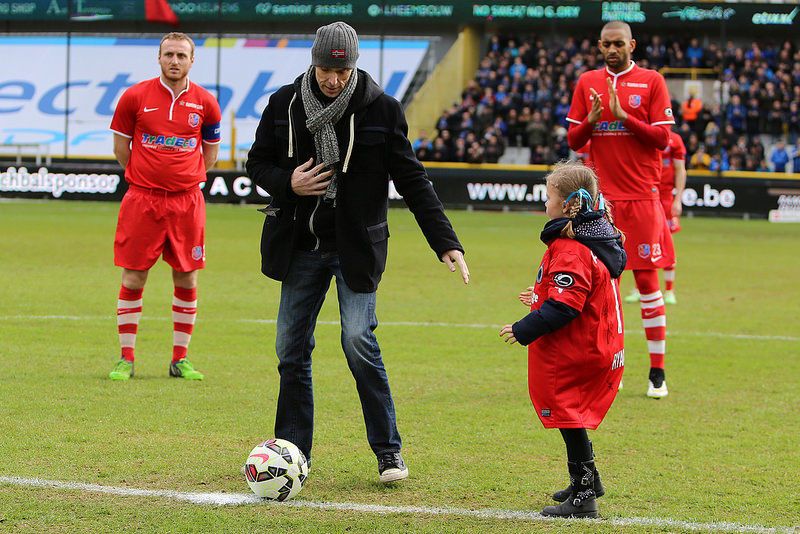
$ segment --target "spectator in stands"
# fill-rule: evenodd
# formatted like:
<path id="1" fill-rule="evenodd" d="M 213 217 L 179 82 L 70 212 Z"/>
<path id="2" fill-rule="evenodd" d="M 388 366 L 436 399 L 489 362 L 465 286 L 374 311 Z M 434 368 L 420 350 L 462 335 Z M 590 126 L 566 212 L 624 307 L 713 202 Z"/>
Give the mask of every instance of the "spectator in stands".
<path id="1" fill-rule="evenodd" d="M 431 161 L 444 162 L 450 161 L 450 151 L 442 137 L 437 137 L 434 142 L 432 151 L 431 152 Z"/>
<path id="2" fill-rule="evenodd" d="M 696 152 L 691 156 L 689 168 L 695 170 L 708 170 L 711 165 L 711 159 L 710 155 L 706 153 L 704 145 L 700 144 L 697 148 Z"/>
<path id="3" fill-rule="evenodd" d="M 484 161 L 487 163 L 498 163 L 500 158 L 504 152 L 504 148 L 500 143 L 497 135 L 491 135 L 487 140 L 484 147 Z"/>
<path id="4" fill-rule="evenodd" d="M 542 113 L 539 111 L 534 111 L 531 119 L 526 126 L 526 130 L 528 145 L 532 150 L 539 146 L 549 146 L 550 142 L 550 134 L 549 129 L 542 119 Z"/>
<path id="5" fill-rule="evenodd" d="M 429 150 L 432 148 L 432 143 L 428 136 L 427 130 L 420 130 L 419 135 L 412 143 L 412 148 L 416 153 L 422 146 Z"/>
<path id="6" fill-rule="evenodd" d="M 786 115 L 784 112 L 781 102 L 778 100 L 772 100 L 770 108 L 766 115 L 764 133 L 772 136 L 774 140 L 783 135 L 784 131 L 784 124 L 786 121 Z"/>
<path id="7" fill-rule="evenodd" d="M 515 147 L 521 147 L 526 145 L 525 140 L 525 129 L 526 125 L 519 117 L 516 109 L 510 109 L 506 123 L 507 131 L 507 137 L 509 141 L 508 146 Z"/>
<path id="8" fill-rule="evenodd" d="M 466 157 L 466 163 L 483 163 L 483 149 L 478 141 L 473 141 L 469 146 Z"/>
<path id="9" fill-rule="evenodd" d="M 467 146 L 465 138 L 458 137 L 455 141 L 455 147 L 453 152 L 451 156 L 451 160 L 455 162 L 465 162 L 467 158 Z"/>
<path id="10" fill-rule="evenodd" d="M 667 50 L 660 37 L 656 35 L 652 39 L 650 44 L 646 47 L 647 57 L 651 64 L 651 68 L 656 69 L 662 68 L 667 63 Z"/>
<path id="11" fill-rule="evenodd" d="M 705 66 L 704 59 L 705 50 L 701 47 L 697 38 L 692 38 L 689 45 L 686 50 L 686 57 L 689 67 L 698 68 Z"/>
<path id="12" fill-rule="evenodd" d="M 514 64 L 510 67 L 509 72 L 512 77 L 519 76 L 520 78 L 524 77 L 526 73 L 528 68 L 523 62 L 523 57 L 517 56 L 514 60 Z"/>
<path id="13" fill-rule="evenodd" d="M 761 107 L 757 97 L 750 97 L 746 109 L 746 132 L 749 136 L 758 135 L 763 129 L 763 119 Z"/>
<path id="14" fill-rule="evenodd" d="M 782 173 L 787 171 L 787 165 L 789 164 L 790 158 L 789 154 L 786 148 L 785 142 L 781 139 L 779 139 L 772 149 L 770 157 L 770 161 L 773 171 Z"/>
<path id="15" fill-rule="evenodd" d="M 793 147 L 792 160 L 792 172 L 796 173 L 800 173 L 800 138 L 798 138 L 795 143 L 795 146 Z"/>
<path id="16" fill-rule="evenodd" d="M 698 130 L 697 123 L 700 113 L 703 108 L 703 103 L 701 99 L 697 97 L 697 89 L 693 87 L 690 89 L 688 98 L 681 104 L 681 111 L 684 122 L 688 124 L 692 130 L 699 133 L 705 125 L 702 125 Z"/>
<path id="17" fill-rule="evenodd" d="M 746 109 L 742 104 L 740 95 L 736 94 L 731 96 L 731 101 L 727 104 L 726 113 L 728 123 L 732 125 L 735 132 L 740 133 L 745 131 L 744 124 L 746 113 Z"/>
<path id="18" fill-rule="evenodd" d="M 554 109 L 553 113 L 556 124 L 566 128 L 568 125 L 566 118 L 569 111 L 570 105 L 570 98 L 567 94 L 563 94 Z"/>

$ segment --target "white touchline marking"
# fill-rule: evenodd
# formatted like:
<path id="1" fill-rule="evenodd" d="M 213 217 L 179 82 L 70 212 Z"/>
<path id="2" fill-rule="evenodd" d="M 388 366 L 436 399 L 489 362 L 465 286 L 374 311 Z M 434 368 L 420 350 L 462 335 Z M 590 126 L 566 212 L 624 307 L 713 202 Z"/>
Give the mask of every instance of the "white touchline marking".
<path id="1" fill-rule="evenodd" d="M 693 332 L 668 330 L 668 335 L 676 336 L 711 337 L 738 339 L 782 341 L 796 342 L 800 340 L 800 336 L 772 335 L 742 334 L 719 332 Z M 492 329 L 500 330 L 502 324 L 474 323 L 425 322 L 418 321 L 379 321 L 380 326 L 438 327 L 451 328 Z M 7 315 L 0 317 L 0 321 L 23 320 L 37 321 L 46 320 L 80 321 L 87 320 L 103 320 L 114 321 L 116 316 L 110 315 L 106 316 L 56 315 Z M 197 319 L 198 324 L 202 322 L 226 322 L 264 324 L 276 324 L 276 319 L 240 319 L 212 318 L 204 316 Z M 161 317 L 144 316 L 141 321 L 171 321 L 171 318 Z M 340 321 L 330 321 L 318 320 L 317 325 L 339 325 Z M 626 329 L 626 333 L 635 334 L 643 334 L 643 329 Z"/>
<path id="2" fill-rule="evenodd" d="M 277 507 L 285 506 L 326 510 L 384 514 L 444 515 L 533 522 L 572 521 L 582 524 L 589 522 L 619 526 L 648 526 L 677 528 L 696 531 L 723 532 L 790 533 L 795 532 L 794 527 L 767 527 L 755 525 L 747 525 L 730 522 L 713 522 L 709 523 L 661 518 L 631 517 L 614 517 L 596 520 L 584 519 L 564 520 L 545 517 L 536 512 L 498 509 L 470 509 L 450 507 L 436 507 L 397 505 L 382 505 L 340 502 L 327 502 L 296 500 L 282 503 L 261 499 L 252 494 L 183 492 L 168 490 L 152 490 L 82 483 L 7 476 L 0 476 L 0 483 L 18 486 L 49 488 L 136 497 L 154 497 L 188 502 L 193 504 L 218 506 L 265 505 Z"/>

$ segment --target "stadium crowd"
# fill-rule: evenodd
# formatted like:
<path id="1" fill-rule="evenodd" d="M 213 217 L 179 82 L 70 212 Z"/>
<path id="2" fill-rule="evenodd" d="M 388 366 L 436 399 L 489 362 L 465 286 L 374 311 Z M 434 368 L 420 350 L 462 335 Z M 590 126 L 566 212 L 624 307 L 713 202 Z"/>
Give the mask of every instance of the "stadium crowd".
<path id="1" fill-rule="evenodd" d="M 789 40 L 778 43 L 754 42 L 741 47 L 730 41 L 723 47 L 714 41 L 701 42 L 698 37 L 682 40 L 653 35 L 640 40 L 633 57 L 640 66 L 648 68 L 701 68 L 714 79 L 715 101 L 705 102 L 691 94 L 685 101 L 672 100 L 678 129 L 687 149 L 687 169 L 800 172 L 800 50 Z M 546 43 L 538 37 L 520 39 L 493 35 L 475 76 L 461 93 L 461 100 L 442 112 L 435 124 L 435 137 L 423 132 L 413 143 L 420 161 L 497 163 L 509 147 L 530 148 L 529 164 L 550 164 L 569 157 L 566 116 L 570 107 L 572 90 L 580 74 L 603 65 L 595 39 L 569 37 L 558 43 Z"/>

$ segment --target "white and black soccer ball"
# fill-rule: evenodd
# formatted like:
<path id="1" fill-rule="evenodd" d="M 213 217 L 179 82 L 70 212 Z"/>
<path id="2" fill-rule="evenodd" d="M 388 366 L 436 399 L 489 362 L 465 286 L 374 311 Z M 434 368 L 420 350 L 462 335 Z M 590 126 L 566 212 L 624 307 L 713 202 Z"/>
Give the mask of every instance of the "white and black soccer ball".
<path id="1" fill-rule="evenodd" d="M 250 452 L 244 467 L 245 477 L 250 488 L 257 496 L 273 500 L 284 501 L 292 498 L 300 492 L 309 472 L 308 463 L 303 453 L 291 442 L 281 439 L 270 439 L 259 444 Z"/>

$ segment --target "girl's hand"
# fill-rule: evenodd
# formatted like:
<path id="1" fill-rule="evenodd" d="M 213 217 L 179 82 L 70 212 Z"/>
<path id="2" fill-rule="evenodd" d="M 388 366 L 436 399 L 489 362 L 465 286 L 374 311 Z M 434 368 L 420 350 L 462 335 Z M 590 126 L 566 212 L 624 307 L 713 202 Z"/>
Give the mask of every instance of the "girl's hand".
<path id="1" fill-rule="evenodd" d="M 519 298 L 520 302 L 526 306 L 530 307 L 532 304 L 532 300 L 533 286 L 530 286 L 524 290 L 519 294 Z"/>
<path id="2" fill-rule="evenodd" d="M 512 344 L 516 343 L 516 339 L 513 333 L 512 325 L 508 324 L 503 326 L 499 333 L 500 337 L 504 338 L 504 342 Z"/>

